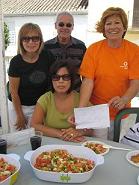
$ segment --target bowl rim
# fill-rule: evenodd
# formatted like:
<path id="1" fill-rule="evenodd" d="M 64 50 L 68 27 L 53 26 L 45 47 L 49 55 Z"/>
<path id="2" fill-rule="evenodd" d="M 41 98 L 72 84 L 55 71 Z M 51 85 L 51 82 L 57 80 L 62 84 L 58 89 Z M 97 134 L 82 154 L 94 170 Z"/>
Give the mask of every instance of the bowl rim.
<path id="1" fill-rule="evenodd" d="M 10 158 L 8 159 L 13 160 L 15 160 L 17 162 L 18 166 L 18 169 L 16 165 L 16 169 L 17 168 L 15 172 L 7 178 L 4 180 L 0 182 L 1 185 L 7 181 L 13 177 L 11 176 L 13 176 L 17 173 L 18 173 L 21 167 L 20 161 L 12 157 L 7 155 L 8 154 L 0 154 L 0 158 L 3 157 L 6 162 L 6 159 Z M 9 162 L 8 162 L 9 164 L 11 163 Z"/>
<path id="2" fill-rule="evenodd" d="M 139 150 L 131 150 L 133 151 L 129 151 L 126 155 L 126 158 L 129 163 L 137 167 L 139 167 L 139 163 L 134 163 L 132 160 L 131 162 L 131 158 L 130 160 L 131 156 L 138 154 L 139 154 Z"/>

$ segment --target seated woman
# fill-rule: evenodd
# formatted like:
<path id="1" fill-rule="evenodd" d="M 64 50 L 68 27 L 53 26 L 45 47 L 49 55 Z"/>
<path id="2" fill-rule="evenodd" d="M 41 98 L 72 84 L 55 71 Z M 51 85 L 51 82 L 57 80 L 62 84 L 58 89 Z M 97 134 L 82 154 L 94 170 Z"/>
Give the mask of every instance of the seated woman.
<path id="1" fill-rule="evenodd" d="M 60 138 L 61 139 L 67 141 L 79 142 L 84 140 L 84 136 L 90 136 L 92 135 L 92 131 L 91 129 L 85 130 L 79 129 L 75 129 L 75 126 L 70 124 L 67 120 L 70 115 L 73 114 L 74 107 L 78 107 L 79 103 L 79 93 L 75 91 L 73 91 L 74 81 L 74 74 L 75 74 L 70 62 L 65 61 L 61 60 L 62 61 L 57 61 L 51 66 L 50 73 L 52 85 L 52 91 L 50 91 L 41 96 L 37 102 L 32 118 L 31 123 L 32 127 L 33 127 L 37 130 L 42 131 L 44 135 L 52 137 Z"/>

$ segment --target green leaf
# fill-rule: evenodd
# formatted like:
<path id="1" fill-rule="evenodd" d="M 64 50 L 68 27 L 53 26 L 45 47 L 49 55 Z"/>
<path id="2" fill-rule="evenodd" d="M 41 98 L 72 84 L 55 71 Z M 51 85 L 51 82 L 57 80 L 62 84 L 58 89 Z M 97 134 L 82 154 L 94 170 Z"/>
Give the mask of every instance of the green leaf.
<path id="1" fill-rule="evenodd" d="M 5 49 L 7 49 L 7 47 L 8 47 L 10 43 L 9 30 L 9 29 L 6 23 L 4 21 L 4 39 L 5 45 Z"/>

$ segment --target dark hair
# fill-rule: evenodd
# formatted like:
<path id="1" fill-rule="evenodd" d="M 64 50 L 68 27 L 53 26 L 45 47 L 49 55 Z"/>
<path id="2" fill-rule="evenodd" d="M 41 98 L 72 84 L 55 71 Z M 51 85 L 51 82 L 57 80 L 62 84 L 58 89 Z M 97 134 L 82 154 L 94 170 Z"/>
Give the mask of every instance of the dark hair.
<path id="1" fill-rule="evenodd" d="M 52 84 L 52 75 L 53 77 L 56 73 L 57 75 L 58 70 L 61 68 L 65 67 L 68 71 L 68 72 L 71 77 L 71 85 L 68 91 L 66 92 L 69 93 L 73 90 L 75 78 L 75 66 L 71 63 L 74 62 L 68 59 L 64 60 L 60 59 L 62 60 L 56 60 L 52 65 L 50 69 L 51 86 L 51 91 L 53 92 L 55 91 Z"/>

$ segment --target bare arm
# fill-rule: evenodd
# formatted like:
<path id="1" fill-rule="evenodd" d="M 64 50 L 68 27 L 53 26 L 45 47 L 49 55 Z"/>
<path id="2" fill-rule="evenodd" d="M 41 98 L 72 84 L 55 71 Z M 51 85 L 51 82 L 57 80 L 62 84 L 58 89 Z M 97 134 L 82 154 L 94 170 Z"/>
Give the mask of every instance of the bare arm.
<path id="1" fill-rule="evenodd" d="M 129 88 L 127 90 L 124 95 L 120 97 L 118 96 L 114 97 L 109 101 L 109 105 L 115 108 L 118 108 L 119 110 L 123 109 L 126 105 L 127 104 L 133 99 L 131 98 L 134 98 L 139 91 L 139 80 L 130 80 Z"/>
<path id="2" fill-rule="evenodd" d="M 21 105 L 20 96 L 19 98 L 18 91 L 20 82 L 20 78 L 14 77 L 9 77 L 9 86 L 12 99 L 12 102 L 16 113 L 17 119 L 16 117 L 16 122 L 15 124 L 17 129 L 20 129 L 18 130 L 25 128 L 26 120 L 25 120 Z"/>
<path id="3" fill-rule="evenodd" d="M 44 119 L 47 113 L 44 112 L 42 108 L 39 104 L 38 102 L 35 107 L 34 113 L 33 113 L 31 121 L 31 126 L 35 128 L 35 129 L 40 131 L 43 132 L 43 135 L 47 135 L 46 136 L 59 138 L 66 141 L 71 141 L 76 142 L 83 141 L 84 139 L 83 135 L 88 135 L 86 130 L 82 131 L 84 130 L 77 130 L 74 128 L 62 129 L 51 128 L 46 125 L 44 125 Z"/>
<path id="4" fill-rule="evenodd" d="M 62 133 L 60 129 L 51 128 L 46 125 L 44 125 L 44 119 L 47 113 L 44 112 L 42 108 L 39 104 L 38 102 L 35 107 L 35 109 L 32 116 L 31 122 L 31 126 L 35 128 L 35 129 L 40 131 L 44 133 L 42 134 L 45 135 L 52 137 L 61 138 Z"/>
<path id="5" fill-rule="evenodd" d="M 80 98 L 79 107 L 83 107 L 87 106 L 91 96 L 93 90 L 94 84 L 93 80 L 91 79 L 84 78 L 82 82 L 82 84 L 80 90 Z"/>

